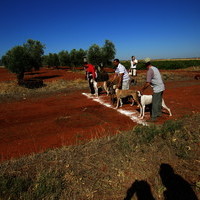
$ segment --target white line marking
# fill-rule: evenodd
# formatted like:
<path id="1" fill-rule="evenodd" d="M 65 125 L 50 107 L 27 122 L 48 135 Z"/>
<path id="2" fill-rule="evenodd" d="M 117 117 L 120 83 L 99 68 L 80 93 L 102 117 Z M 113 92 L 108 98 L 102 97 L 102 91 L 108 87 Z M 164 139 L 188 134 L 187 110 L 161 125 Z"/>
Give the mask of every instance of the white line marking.
<path id="1" fill-rule="evenodd" d="M 97 97 L 88 93 L 82 93 L 82 95 L 83 95 L 94 101 L 99 103 L 109 108 L 115 109 L 118 112 L 128 117 L 134 122 L 139 123 L 137 124 L 141 124 L 145 126 L 149 125 L 145 122 L 145 121 L 138 118 L 137 115 L 138 113 L 135 111 L 131 111 L 125 110 L 121 108 L 120 109 L 116 109 L 115 107 L 110 104 L 105 102 L 102 97 L 102 96 Z"/>

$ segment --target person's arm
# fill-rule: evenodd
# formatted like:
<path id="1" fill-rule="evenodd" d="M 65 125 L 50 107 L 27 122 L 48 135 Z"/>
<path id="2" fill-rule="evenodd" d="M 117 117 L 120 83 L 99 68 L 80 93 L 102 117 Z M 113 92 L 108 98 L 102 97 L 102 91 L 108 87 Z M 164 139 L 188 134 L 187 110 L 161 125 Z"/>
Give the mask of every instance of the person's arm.
<path id="1" fill-rule="evenodd" d="M 120 73 L 119 76 L 118 85 L 117 83 L 117 88 L 120 89 L 122 88 L 122 82 L 124 73 Z"/>
<path id="2" fill-rule="evenodd" d="M 115 73 L 113 79 L 110 81 L 113 83 L 117 77 L 117 73 Z"/>
<path id="3" fill-rule="evenodd" d="M 150 68 L 147 72 L 147 77 L 146 82 L 142 88 L 141 91 L 142 95 L 145 89 L 146 89 L 151 85 L 151 81 L 154 75 L 152 68 L 151 70 Z"/>
<path id="4" fill-rule="evenodd" d="M 141 91 L 142 95 L 145 89 L 146 89 L 151 85 L 150 82 L 146 82 L 142 88 Z"/>

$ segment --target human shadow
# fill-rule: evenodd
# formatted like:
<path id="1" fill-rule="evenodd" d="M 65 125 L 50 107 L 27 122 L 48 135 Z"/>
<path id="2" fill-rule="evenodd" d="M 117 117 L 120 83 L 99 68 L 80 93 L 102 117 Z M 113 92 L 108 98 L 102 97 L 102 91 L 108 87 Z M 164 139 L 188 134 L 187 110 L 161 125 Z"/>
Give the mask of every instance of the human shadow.
<path id="1" fill-rule="evenodd" d="M 164 198 L 164 200 L 198 200 L 198 199 L 191 187 L 191 185 L 179 175 L 174 173 L 174 171 L 172 167 L 168 164 L 164 164 L 164 163 L 160 165 L 160 168 L 159 173 L 163 184 L 166 188 L 167 189 L 163 192 Z"/>
<path id="2" fill-rule="evenodd" d="M 145 181 L 139 181 L 137 179 L 127 191 L 127 195 L 126 196 L 124 199 L 125 200 L 131 200 L 132 197 L 136 194 L 138 200 L 155 200 L 155 199 L 152 194 L 151 191 L 150 185 Z"/>

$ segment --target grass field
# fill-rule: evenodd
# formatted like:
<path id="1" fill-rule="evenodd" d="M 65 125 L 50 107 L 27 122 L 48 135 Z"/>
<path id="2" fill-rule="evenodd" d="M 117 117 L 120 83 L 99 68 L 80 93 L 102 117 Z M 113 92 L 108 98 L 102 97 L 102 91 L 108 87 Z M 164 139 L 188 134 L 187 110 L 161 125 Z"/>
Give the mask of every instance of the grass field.
<path id="1" fill-rule="evenodd" d="M 190 67 L 199 67 L 200 65 L 200 59 L 160 59 L 156 60 L 151 60 L 152 65 L 153 65 L 159 68 L 159 69 L 168 70 L 184 69 Z M 144 63 L 145 63 L 144 60 L 139 60 L 138 64 L 137 65 L 137 69 L 146 69 Z M 130 68 L 130 61 L 122 61 L 122 63 L 126 68 Z"/>

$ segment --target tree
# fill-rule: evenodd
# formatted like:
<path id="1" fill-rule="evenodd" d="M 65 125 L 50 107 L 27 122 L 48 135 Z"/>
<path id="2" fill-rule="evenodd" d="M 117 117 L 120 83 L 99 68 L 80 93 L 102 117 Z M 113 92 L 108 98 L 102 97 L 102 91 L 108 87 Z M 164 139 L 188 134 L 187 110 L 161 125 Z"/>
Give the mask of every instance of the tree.
<path id="1" fill-rule="evenodd" d="M 14 47 L 5 54 L 2 58 L 3 63 L 7 69 L 13 73 L 16 73 L 17 75 L 18 82 L 19 84 L 23 81 L 24 77 L 24 73 L 32 70 L 32 68 L 39 69 L 42 65 L 42 56 L 44 52 L 43 49 L 44 49 L 44 45 L 42 45 L 39 41 L 35 41 L 30 39 L 22 46 L 18 46 Z"/>
<path id="2" fill-rule="evenodd" d="M 110 65 L 111 63 L 111 59 L 112 61 L 115 57 L 116 51 L 115 46 L 111 41 L 107 40 L 105 40 L 105 43 L 103 47 L 102 48 L 102 61 L 104 65 Z"/>
<path id="3" fill-rule="evenodd" d="M 76 49 L 72 49 L 70 52 L 70 59 L 72 67 L 73 68 L 75 68 L 76 67 L 78 63 L 77 54 L 77 50 Z"/>
<path id="4" fill-rule="evenodd" d="M 7 52 L 6 54 L 2 59 L 4 64 L 7 69 L 13 73 L 16 73 L 17 75 L 18 83 L 20 83 L 24 78 L 24 73 L 31 70 L 32 69 L 32 65 L 31 67 L 30 62 L 31 58 L 29 53 L 28 53 L 26 48 L 22 46 L 16 46 Z"/>
<path id="5" fill-rule="evenodd" d="M 87 53 L 87 51 L 82 50 L 84 49 L 80 49 L 75 53 L 77 53 L 76 57 L 77 61 L 77 66 L 79 66 L 83 65 L 83 60 Z"/>
<path id="6" fill-rule="evenodd" d="M 58 55 L 55 53 L 53 55 L 53 67 L 54 65 L 57 69 L 60 64 Z"/>
<path id="7" fill-rule="evenodd" d="M 58 68 L 58 67 L 60 64 L 59 58 L 57 54 L 55 53 L 51 54 L 53 53 L 49 53 L 49 55 L 45 55 L 45 62 L 47 63 L 48 67 L 54 67 Z"/>
<path id="8" fill-rule="evenodd" d="M 88 57 L 88 59 L 91 64 L 96 65 L 100 65 L 102 62 L 102 53 L 101 49 L 97 44 L 93 44 L 92 47 L 91 45 L 88 51 L 88 55 L 87 53 Z"/>
<path id="9" fill-rule="evenodd" d="M 48 66 L 48 62 L 49 56 L 47 55 L 43 55 L 42 58 L 42 65 L 44 66 Z"/>
<path id="10" fill-rule="evenodd" d="M 90 63 L 95 65 L 99 65 L 100 66 L 102 62 L 105 65 L 109 65 L 111 64 L 111 60 L 114 59 L 116 53 L 115 46 L 111 41 L 107 40 L 105 40 L 105 42 L 104 46 L 100 48 L 97 44 L 94 44 L 89 48 L 87 56 Z"/>
<path id="11" fill-rule="evenodd" d="M 44 53 L 45 44 L 44 46 L 40 41 L 30 39 L 26 41 L 28 42 L 24 44 L 24 46 L 27 50 L 30 55 L 30 64 L 35 70 L 39 70 L 42 65 L 42 56 Z"/>
<path id="12" fill-rule="evenodd" d="M 69 66 L 70 64 L 70 56 L 68 52 L 69 51 L 64 51 L 64 50 L 58 53 L 58 55 L 59 61 L 61 66 Z"/>

